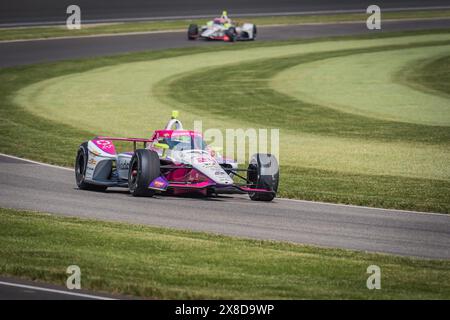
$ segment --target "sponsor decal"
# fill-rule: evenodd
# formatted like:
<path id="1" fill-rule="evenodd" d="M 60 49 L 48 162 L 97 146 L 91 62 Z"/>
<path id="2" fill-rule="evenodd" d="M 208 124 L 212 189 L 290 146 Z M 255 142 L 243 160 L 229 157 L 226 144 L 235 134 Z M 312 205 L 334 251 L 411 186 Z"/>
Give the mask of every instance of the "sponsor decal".
<path id="1" fill-rule="evenodd" d="M 156 181 L 155 180 L 154 185 L 156 188 L 161 188 L 165 186 L 165 183 L 160 181 Z"/>
<path id="2" fill-rule="evenodd" d="M 102 149 L 108 149 L 112 148 L 112 143 L 110 141 L 106 140 L 96 140 L 96 143 L 99 147 L 100 145 Z"/>
<path id="3" fill-rule="evenodd" d="M 111 154 L 115 154 L 115 149 L 114 145 L 111 141 L 107 140 L 99 140 L 93 139 L 95 140 L 91 140 L 96 146 L 104 152 Z"/>
<path id="4" fill-rule="evenodd" d="M 167 180 L 163 177 L 161 176 L 155 179 L 150 183 L 149 188 L 165 191 L 167 188 L 169 184 Z"/>
<path id="5" fill-rule="evenodd" d="M 196 162 L 203 163 L 208 163 L 209 161 L 209 159 L 208 158 L 200 157 L 196 159 L 198 161 Z"/>
<path id="6" fill-rule="evenodd" d="M 216 167 L 215 164 L 211 163 L 205 163 L 201 165 L 202 168 L 207 169 L 214 169 Z"/>
<path id="7" fill-rule="evenodd" d="M 128 170 L 129 168 L 129 161 L 120 161 L 119 164 L 119 169 L 122 170 Z"/>

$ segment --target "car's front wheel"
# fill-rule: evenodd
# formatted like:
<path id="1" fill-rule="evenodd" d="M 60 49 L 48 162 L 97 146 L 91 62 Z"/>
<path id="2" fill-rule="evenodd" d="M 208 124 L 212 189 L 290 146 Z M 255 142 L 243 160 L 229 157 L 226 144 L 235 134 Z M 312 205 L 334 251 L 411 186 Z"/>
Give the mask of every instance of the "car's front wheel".
<path id="1" fill-rule="evenodd" d="M 97 185 L 86 182 L 86 172 L 88 161 L 88 143 L 84 141 L 80 146 L 77 152 L 75 163 L 75 175 L 76 181 L 78 188 L 84 190 L 101 191 L 105 191 L 107 188 L 107 186 Z"/>
<path id="2" fill-rule="evenodd" d="M 128 180 L 128 184 L 130 193 L 134 196 L 154 196 L 155 191 L 149 188 L 150 183 L 155 179 L 160 176 L 160 163 L 158 155 L 155 151 L 150 150 L 146 149 L 137 149 L 131 159 L 129 167 Z"/>
<path id="3" fill-rule="evenodd" d="M 188 40 L 196 40 L 199 36 L 199 30 L 198 25 L 194 24 L 190 24 L 188 28 Z"/>
<path id="4" fill-rule="evenodd" d="M 254 192 L 249 193 L 250 199 L 256 201 L 271 201 L 275 198 L 279 182 L 279 167 L 278 162 L 274 155 L 256 153 L 258 154 L 253 155 L 248 167 L 247 180 L 252 184 L 250 188 L 270 190 L 272 192 Z"/>

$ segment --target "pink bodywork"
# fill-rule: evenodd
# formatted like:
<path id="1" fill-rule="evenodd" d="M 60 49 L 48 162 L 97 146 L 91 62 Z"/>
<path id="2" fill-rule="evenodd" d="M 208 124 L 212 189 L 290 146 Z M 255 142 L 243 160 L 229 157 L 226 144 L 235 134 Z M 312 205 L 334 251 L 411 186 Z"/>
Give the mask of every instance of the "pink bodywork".
<path id="1" fill-rule="evenodd" d="M 114 155 L 116 154 L 115 146 L 114 145 L 110 140 L 98 139 L 93 139 L 95 140 L 91 140 L 96 146 L 104 152 L 109 154 Z"/>
<path id="2" fill-rule="evenodd" d="M 206 187 L 214 185 L 216 184 L 205 176 L 197 171 L 190 168 L 183 168 L 181 165 L 180 168 L 169 172 L 165 178 L 171 182 L 168 186 L 175 188 L 174 190 L 175 194 L 181 194 L 191 192 L 194 190 L 206 194 Z M 115 155 L 116 153 L 115 147 L 112 141 L 122 141 L 151 143 L 162 137 L 169 137 L 182 135 L 201 136 L 201 134 L 195 131 L 187 130 L 156 130 L 151 139 L 139 138 L 103 137 L 105 136 L 100 136 L 92 140 L 95 145 L 103 151 L 109 154 Z M 246 192 L 273 192 L 266 189 L 255 189 L 241 186 L 236 188 Z M 187 184 L 181 182 L 192 182 Z"/>
<path id="3" fill-rule="evenodd" d="M 159 138 L 167 138 L 186 135 L 193 136 L 203 136 L 198 132 L 190 130 L 155 130 L 155 131 L 152 137 L 151 141 L 153 141 Z"/>

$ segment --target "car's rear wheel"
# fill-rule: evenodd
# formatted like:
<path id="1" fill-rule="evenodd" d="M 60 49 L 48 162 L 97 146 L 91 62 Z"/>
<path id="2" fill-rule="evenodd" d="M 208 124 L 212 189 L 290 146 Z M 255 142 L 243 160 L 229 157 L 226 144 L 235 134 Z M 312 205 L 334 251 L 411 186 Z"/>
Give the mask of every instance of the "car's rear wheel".
<path id="1" fill-rule="evenodd" d="M 128 180 L 128 184 L 130 193 L 134 196 L 153 196 L 155 192 L 154 190 L 148 188 L 151 182 L 155 179 L 160 176 L 160 163 L 158 155 L 155 151 L 150 150 L 146 149 L 137 149 L 131 159 L 129 167 Z"/>
<path id="2" fill-rule="evenodd" d="M 188 28 L 188 40 L 196 40 L 198 38 L 199 34 L 199 29 L 197 24 L 190 24 Z"/>
<path id="3" fill-rule="evenodd" d="M 257 35 L 257 29 L 256 25 L 253 25 L 253 35 L 252 40 L 255 40 Z"/>
<path id="4" fill-rule="evenodd" d="M 97 185 L 89 183 L 85 180 L 88 161 L 88 143 L 84 141 L 80 146 L 77 153 L 75 164 L 75 175 L 76 181 L 78 188 L 84 190 L 101 191 L 105 191 L 107 188 L 107 186 Z"/>
<path id="5" fill-rule="evenodd" d="M 259 154 L 259 153 L 252 156 L 252 158 L 248 167 L 247 178 L 252 185 L 251 188 L 271 190 L 271 192 L 250 192 L 249 195 L 250 199 L 256 201 L 272 201 L 275 197 L 278 189 L 279 179 L 279 168 L 277 159 L 273 155 L 269 154 Z"/>

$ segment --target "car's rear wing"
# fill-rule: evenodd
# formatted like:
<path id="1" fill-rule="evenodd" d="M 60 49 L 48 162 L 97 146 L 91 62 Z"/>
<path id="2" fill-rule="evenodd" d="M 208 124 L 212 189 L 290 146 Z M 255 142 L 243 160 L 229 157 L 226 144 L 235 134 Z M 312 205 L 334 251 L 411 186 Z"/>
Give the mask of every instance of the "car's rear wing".
<path id="1" fill-rule="evenodd" d="M 135 151 L 137 147 L 137 143 L 143 143 L 143 147 L 145 148 L 147 147 L 147 143 L 154 141 L 153 140 L 145 138 L 132 138 L 114 137 L 102 136 L 98 136 L 94 139 L 99 140 L 117 141 L 132 142 L 133 142 L 133 146 L 134 150 Z"/>

